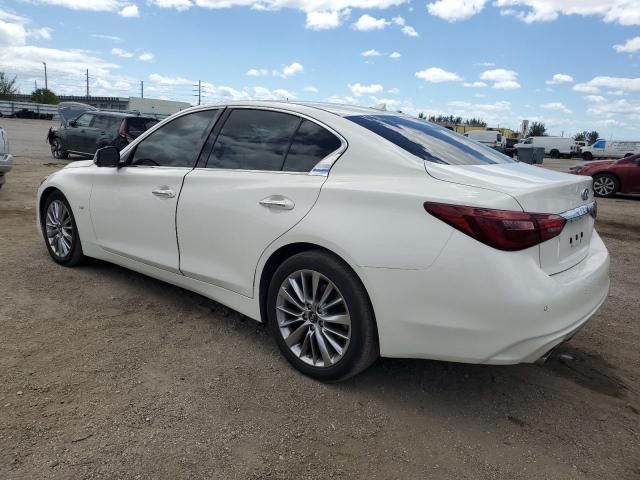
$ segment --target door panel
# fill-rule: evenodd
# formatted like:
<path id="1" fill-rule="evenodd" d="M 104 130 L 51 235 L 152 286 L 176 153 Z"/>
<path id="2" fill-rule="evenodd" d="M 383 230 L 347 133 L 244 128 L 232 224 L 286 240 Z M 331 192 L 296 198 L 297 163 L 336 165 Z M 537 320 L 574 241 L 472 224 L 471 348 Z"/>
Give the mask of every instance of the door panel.
<path id="1" fill-rule="evenodd" d="M 268 245 L 300 221 L 314 205 L 326 177 L 282 172 L 262 172 L 233 170 L 195 169 L 186 176 L 177 211 L 177 228 L 180 247 L 180 269 L 184 275 L 228 289 L 246 296 L 253 296 L 253 281 L 258 260 Z"/>
<path id="2" fill-rule="evenodd" d="M 96 168 L 91 196 L 90 209 L 97 244 L 107 250 L 144 263 L 174 272 L 179 274 L 178 249 L 175 225 L 176 206 L 184 177 L 191 169 L 182 167 L 162 167 L 127 166 L 120 168 Z"/>

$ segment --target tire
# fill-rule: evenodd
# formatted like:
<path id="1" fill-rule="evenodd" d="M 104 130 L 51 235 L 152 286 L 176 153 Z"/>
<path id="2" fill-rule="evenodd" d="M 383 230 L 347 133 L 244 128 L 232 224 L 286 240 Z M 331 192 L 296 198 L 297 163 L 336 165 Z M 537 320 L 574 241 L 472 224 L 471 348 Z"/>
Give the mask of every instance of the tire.
<path id="1" fill-rule="evenodd" d="M 560 152 L 556 149 L 552 149 L 550 152 L 550 157 L 556 159 L 560 157 Z"/>
<path id="2" fill-rule="evenodd" d="M 85 258 L 82 251 L 81 241 L 73 213 L 68 202 L 62 193 L 58 191 L 54 191 L 46 198 L 41 214 L 41 223 L 42 231 L 46 247 L 52 259 L 59 264 L 70 267 L 80 264 Z"/>
<path id="3" fill-rule="evenodd" d="M 615 196 L 618 191 L 620 186 L 619 181 L 615 176 L 607 173 L 602 173 L 594 176 L 593 187 L 595 195 L 601 197 L 609 198 Z"/>
<path id="4" fill-rule="evenodd" d="M 626 153 L 624 156 L 624 158 L 626 158 L 634 155 L 634 153 Z"/>
<path id="5" fill-rule="evenodd" d="M 323 381 L 336 381 L 348 379 L 368 368 L 379 356 L 378 338 L 374 314 L 367 293 L 357 276 L 343 261 L 325 251 L 313 250 L 297 254 L 284 261 L 275 272 L 270 282 L 266 299 L 268 323 L 279 348 L 291 365 L 305 375 Z M 314 279 L 316 284 L 316 296 L 312 295 Z M 302 297 L 308 301 L 305 306 Z"/>
<path id="6" fill-rule="evenodd" d="M 582 155 L 581 154 L 583 160 L 588 161 L 589 161 L 593 159 L 593 154 L 592 156 L 591 152 L 583 152 Z"/>
<path id="7" fill-rule="evenodd" d="M 69 153 L 65 150 L 61 139 L 57 137 L 51 141 L 51 152 L 53 157 L 57 159 L 68 159 Z"/>

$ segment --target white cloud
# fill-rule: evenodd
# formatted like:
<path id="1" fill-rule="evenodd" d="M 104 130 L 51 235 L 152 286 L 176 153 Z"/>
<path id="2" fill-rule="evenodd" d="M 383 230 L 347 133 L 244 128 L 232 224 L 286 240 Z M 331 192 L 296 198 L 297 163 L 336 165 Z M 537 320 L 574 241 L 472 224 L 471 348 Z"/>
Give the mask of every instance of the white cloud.
<path id="1" fill-rule="evenodd" d="M 488 86 L 488 84 L 484 82 L 480 81 L 477 81 L 473 82 L 464 82 L 463 85 L 464 87 L 473 88 L 484 88 Z"/>
<path id="2" fill-rule="evenodd" d="M 149 4 L 150 3 L 162 8 L 174 8 L 179 11 L 183 11 L 190 8 L 195 4 L 190 0 L 150 0 Z"/>
<path id="3" fill-rule="evenodd" d="M 376 18 L 367 14 L 363 14 L 356 22 L 352 24 L 352 28 L 358 31 L 369 31 L 383 29 L 388 26 L 390 22 L 383 18 Z"/>
<path id="4" fill-rule="evenodd" d="M 398 52 L 392 52 L 389 56 L 389 58 L 394 59 L 399 59 L 401 58 L 401 54 Z"/>
<path id="5" fill-rule="evenodd" d="M 399 93 L 400 92 L 398 88 L 395 87 L 388 90 L 387 89 L 387 93 L 394 95 Z"/>
<path id="6" fill-rule="evenodd" d="M 382 55 L 382 53 L 375 49 L 369 49 L 371 50 L 363 51 L 361 55 L 365 57 L 378 57 Z"/>
<path id="7" fill-rule="evenodd" d="M 586 100 L 592 103 L 602 103 L 607 101 L 605 97 L 598 95 L 588 95 L 584 97 Z"/>
<path id="8" fill-rule="evenodd" d="M 505 89 L 503 90 L 517 89 L 521 87 L 517 80 L 518 73 L 512 70 L 502 69 L 485 70 L 480 76 L 480 79 L 485 81 L 494 82 L 492 87 L 496 89 Z"/>
<path id="9" fill-rule="evenodd" d="M 624 91 L 620 90 L 614 90 L 612 91 L 608 91 L 607 93 L 608 95 L 617 96 L 623 96 L 627 94 Z"/>
<path id="10" fill-rule="evenodd" d="M 96 38 L 105 39 L 113 41 L 122 41 L 122 38 L 118 36 L 111 35 L 97 34 L 91 34 L 92 37 Z"/>
<path id="11" fill-rule="evenodd" d="M 544 104 L 540 105 L 540 107 L 544 109 L 551 110 L 561 111 L 569 114 L 573 112 L 569 109 L 563 104 L 559 102 L 551 102 Z"/>
<path id="12" fill-rule="evenodd" d="M 467 19 L 479 13 L 484 7 L 488 0 L 439 0 L 432 3 L 427 4 L 427 9 L 430 14 L 441 18 L 450 22 L 454 22 Z"/>
<path id="13" fill-rule="evenodd" d="M 251 76 L 256 77 L 269 75 L 270 71 L 267 69 L 261 69 L 251 68 L 253 69 L 249 69 L 246 73 L 247 76 Z"/>
<path id="14" fill-rule="evenodd" d="M 139 17 L 139 11 L 137 5 L 133 4 L 132 4 L 124 6 L 120 11 L 119 14 L 123 17 L 130 18 Z"/>
<path id="15" fill-rule="evenodd" d="M 144 61 L 151 61 L 155 58 L 154 54 L 153 54 L 149 52 L 144 52 L 138 56 L 139 60 Z"/>
<path id="16" fill-rule="evenodd" d="M 616 52 L 623 53 L 633 53 L 640 50 L 640 36 L 638 36 L 628 40 L 623 44 L 617 44 L 612 47 Z"/>
<path id="17" fill-rule="evenodd" d="M 0 47 L 12 45 L 15 46 L 25 45 L 30 37 L 37 40 L 50 40 L 52 29 L 48 27 L 29 28 L 31 21 L 24 17 L 0 10 Z"/>
<path id="18" fill-rule="evenodd" d="M 462 79 L 459 75 L 453 72 L 449 72 L 437 67 L 431 67 L 424 70 L 419 71 L 415 73 L 416 77 L 430 83 L 455 82 L 461 81 Z"/>
<path id="19" fill-rule="evenodd" d="M 418 37 L 419 35 L 415 28 L 411 26 L 406 25 L 401 28 L 402 33 L 403 33 L 408 36 L 413 37 Z"/>
<path id="20" fill-rule="evenodd" d="M 306 28 L 318 31 L 336 28 L 342 25 L 343 21 L 349 17 L 350 13 L 350 9 L 346 8 L 341 10 L 317 11 L 310 11 L 306 13 Z"/>
<path id="21" fill-rule="evenodd" d="M 587 82 L 576 84 L 573 88 L 573 90 L 583 93 L 594 94 L 599 93 L 600 88 L 608 88 L 616 90 L 629 91 L 640 91 L 640 78 L 611 77 L 609 76 L 598 76 Z"/>
<path id="22" fill-rule="evenodd" d="M 617 114 L 628 115 L 633 114 L 637 115 L 640 114 L 640 103 L 633 103 L 623 99 L 612 102 L 606 102 L 593 105 L 588 109 L 588 112 L 600 116 L 609 116 Z"/>
<path id="23" fill-rule="evenodd" d="M 327 102 L 339 104 L 357 104 L 358 102 L 354 97 L 348 96 L 332 95 L 326 99 Z"/>
<path id="24" fill-rule="evenodd" d="M 469 102 L 463 101 L 453 101 L 446 103 L 449 107 L 465 109 L 473 110 L 486 111 L 507 111 L 511 109 L 511 103 L 507 101 L 499 101 L 492 104 L 474 104 Z"/>
<path id="25" fill-rule="evenodd" d="M 122 58 L 131 58 L 135 56 L 136 55 L 132 52 L 126 51 L 120 48 L 113 48 L 111 51 L 112 54 L 118 56 Z"/>
<path id="26" fill-rule="evenodd" d="M 491 67 L 495 66 L 495 63 L 493 62 L 479 62 L 475 64 L 475 66 L 486 67 Z"/>
<path id="27" fill-rule="evenodd" d="M 301 64 L 297 62 L 294 62 L 289 65 L 285 65 L 280 71 L 275 71 L 274 74 L 283 78 L 287 78 L 303 71 L 304 69 Z"/>
<path id="28" fill-rule="evenodd" d="M 567 74 L 562 74 L 558 73 L 553 76 L 552 79 L 545 82 L 547 84 L 555 84 L 566 83 L 570 83 L 574 82 L 574 81 L 573 77 Z"/>
<path id="29" fill-rule="evenodd" d="M 153 83 L 164 85 L 192 85 L 197 82 L 195 82 L 179 76 L 173 77 L 161 75 L 162 74 L 153 73 L 149 75 L 149 81 Z"/>
<path id="30" fill-rule="evenodd" d="M 306 86 L 305 88 L 304 86 L 304 91 L 312 93 L 318 93 L 319 91 L 319 89 L 317 87 L 313 86 Z"/>
<path id="31" fill-rule="evenodd" d="M 351 91 L 353 95 L 358 96 L 365 95 L 371 95 L 381 93 L 384 89 L 382 85 L 378 84 L 363 85 L 359 83 L 349 84 L 348 86 Z"/>

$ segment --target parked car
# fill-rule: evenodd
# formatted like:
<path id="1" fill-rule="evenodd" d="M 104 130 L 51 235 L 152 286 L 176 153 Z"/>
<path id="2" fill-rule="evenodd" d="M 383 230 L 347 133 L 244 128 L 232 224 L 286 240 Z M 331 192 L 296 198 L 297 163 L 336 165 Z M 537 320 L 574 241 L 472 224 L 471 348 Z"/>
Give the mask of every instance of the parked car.
<path id="1" fill-rule="evenodd" d="M 47 114 L 41 113 L 25 108 L 23 108 L 12 113 L 7 117 L 11 118 L 32 119 L 53 120 L 53 114 Z"/>
<path id="2" fill-rule="evenodd" d="M 636 155 L 616 160 L 603 160 L 590 162 L 586 164 L 572 167 L 569 172 L 575 174 L 593 177 L 593 187 L 595 195 L 603 197 L 614 197 L 617 193 L 634 194 L 640 194 L 640 155 Z"/>
<path id="3" fill-rule="evenodd" d="M 581 150 L 581 155 L 584 160 L 590 160 L 600 158 L 622 158 L 631 156 L 640 153 L 640 141 L 608 141 L 604 139 L 598 139 L 593 145 L 584 147 Z"/>
<path id="4" fill-rule="evenodd" d="M 12 166 L 12 157 L 10 154 L 9 143 L 7 135 L 5 130 L 0 126 L 0 190 L 6 181 L 6 174 L 11 170 Z"/>
<path id="5" fill-rule="evenodd" d="M 63 159 L 68 158 L 69 154 L 93 155 L 97 149 L 107 146 L 114 146 L 120 150 L 152 126 L 158 123 L 157 119 L 136 114 L 96 110 L 92 107 L 82 110 L 82 104 L 75 103 L 71 105 L 62 104 L 59 109 L 62 125 L 59 129 L 50 129 L 47 138 L 54 158 Z"/>
<path id="6" fill-rule="evenodd" d="M 535 147 L 544 147 L 545 151 L 545 154 L 553 158 L 559 158 L 562 156 L 570 159 L 574 154 L 576 150 L 575 142 L 572 138 L 566 137 L 538 136 L 536 137 L 528 137 L 514 146 L 517 149 Z"/>
<path id="7" fill-rule="evenodd" d="M 464 136 L 481 143 L 491 148 L 500 149 L 502 145 L 502 135 L 499 131 L 485 130 L 472 130 L 463 134 Z"/>
<path id="8" fill-rule="evenodd" d="M 484 364 L 508 364 L 537 361 L 578 331 L 606 299 L 609 286 L 607 249 L 594 229 L 595 206 L 590 179 L 522 164 L 448 129 L 400 114 L 350 106 L 256 101 L 194 107 L 175 114 L 138 137 L 120 152 L 112 146 L 98 150 L 93 160 L 75 162 L 47 177 L 38 190 L 38 224 L 52 260 L 71 267 L 87 256 L 111 262 L 205 295 L 254 319 L 268 323 L 283 354 L 301 372 L 321 380 L 341 380 L 362 371 L 379 356 L 424 358 Z"/>

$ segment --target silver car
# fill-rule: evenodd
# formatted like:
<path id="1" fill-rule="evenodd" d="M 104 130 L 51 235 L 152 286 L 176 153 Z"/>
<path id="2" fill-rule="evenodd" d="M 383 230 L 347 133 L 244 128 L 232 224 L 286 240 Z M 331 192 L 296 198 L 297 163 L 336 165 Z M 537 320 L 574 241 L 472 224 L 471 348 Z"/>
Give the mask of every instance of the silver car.
<path id="1" fill-rule="evenodd" d="M 1 126 L 0 129 L 0 190 L 6 181 L 5 176 L 12 168 L 12 157 L 10 154 L 8 139 L 6 132 Z"/>

